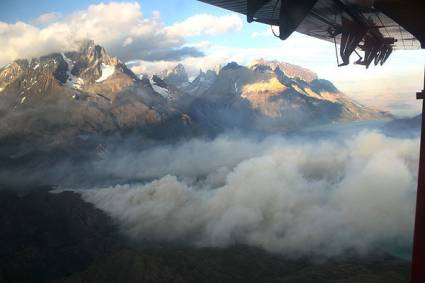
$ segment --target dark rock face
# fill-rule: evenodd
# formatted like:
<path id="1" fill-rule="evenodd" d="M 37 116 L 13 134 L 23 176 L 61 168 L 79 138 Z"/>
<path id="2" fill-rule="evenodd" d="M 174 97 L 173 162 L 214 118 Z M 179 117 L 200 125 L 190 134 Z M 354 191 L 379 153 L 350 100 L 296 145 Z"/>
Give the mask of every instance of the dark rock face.
<path id="1" fill-rule="evenodd" d="M 188 76 L 184 67 L 182 64 L 178 64 L 176 67 L 169 71 L 165 70 L 158 75 L 168 84 L 180 87 L 188 83 Z"/>
<path id="2" fill-rule="evenodd" d="M 211 70 L 208 70 L 204 73 L 201 69 L 197 77 L 189 84 L 188 84 L 182 88 L 182 91 L 193 96 L 200 96 L 202 95 L 210 88 L 217 78 L 217 73 Z"/>
<path id="3" fill-rule="evenodd" d="M 17 195 L 11 192 L 0 191 L 0 204 L 2 208 L 2 214 L 0 218 L 0 225 L 2 232 L 0 236 L 0 282 L 46 282 L 83 270 L 95 259 L 107 254 L 114 230 L 112 223 L 102 212 L 81 201 L 79 195 L 69 192 L 62 193 L 57 195 L 43 192 L 38 188 L 39 192 Z"/>
<path id="4" fill-rule="evenodd" d="M 0 195 L 0 204 L 3 210 L 0 219 L 0 282 L 169 282 L 322 282 L 326 283 L 367 282 L 386 283 L 409 282 L 409 264 L 382 253 L 376 252 L 361 256 L 348 253 L 342 257 L 311 260 L 303 259 L 293 260 L 255 248 L 243 246 L 235 246 L 224 248 L 190 248 L 182 244 L 166 245 L 159 243 L 130 243 L 118 235 L 115 226 L 107 216 L 87 203 L 83 202 L 78 194 L 71 192 L 52 194 L 37 187 L 36 191 L 18 194 L 1 190 Z"/>
<path id="5" fill-rule="evenodd" d="M 159 77 L 160 76 L 154 75 L 153 74 L 152 79 L 157 86 L 158 84 L 158 86 L 163 88 L 167 88 L 169 86 L 165 83 L 166 82 Z"/>
<path id="6" fill-rule="evenodd" d="M 222 68 L 221 71 L 231 70 L 235 70 L 244 67 L 240 65 L 235 62 L 231 62 L 229 63 Z"/>
<path id="7" fill-rule="evenodd" d="M 121 73 L 127 74 L 129 76 L 134 80 L 138 79 L 126 66 L 115 57 L 110 56 L 102 46 L 96 45 L 92 40 L 88 40 L 81 43 L 80 48 L 78 52 L 68 52 L 64 54 L 67 57 L 73 61 L 74 65 L 71 71 L 71 74 L 81 78 L 86 82 L 91 83 L 95 83 L 97 79 L 101 78 L 102 72 L 102 65 L 106 65 L 113 66 Z"/>

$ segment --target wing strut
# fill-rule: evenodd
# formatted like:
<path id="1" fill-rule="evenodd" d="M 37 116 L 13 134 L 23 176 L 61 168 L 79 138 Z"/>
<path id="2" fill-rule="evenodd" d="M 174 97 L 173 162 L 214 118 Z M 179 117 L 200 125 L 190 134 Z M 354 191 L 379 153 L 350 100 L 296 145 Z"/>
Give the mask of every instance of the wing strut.
<path id="1" fill-rule="evenodd" d="M 413 247 L 411 271 L 411 283 L 420 283 L 425 282 L 425 274 L 424 270 L 425 266 L 425 114 L 425 71 L 424 74 L 424 88 L 422 91 L 417 93 L 417 99 L 422 99 L 421 132 L 418 178 L 415 222 Z M 421 37 L 425 38 L 425 33 L 423 33 Z"/>
<path id="2" fill-rule="evenodd" d="M 364 45 L 359 47 L 365 51 L 365 56 L 363 60 L 357 61 L 356 64 L 365 65 L 367 69 L 374 60 L 375 67 L 379 62 L 381 66 L 384 64 L 392 52 L 393 48 L 392 49 L 392 44 L 394 44 L 395 40 L 394 38 L 385 38 L 381 36 L 377 37 L 378 36 L 367 34 L 364 40 Z"/>
<path id="3" fill-rule="evenodd" d="M 368 27 L 362 24 L 355 21 L 350 20 L 345 17 L 341 18 L 342 25 L 341 34 L 341 38 L 340 55 L 343 62 L 338 66 L 344 66 L 349 64 L 349 56 L 353 53 L 368 31 Z"/>

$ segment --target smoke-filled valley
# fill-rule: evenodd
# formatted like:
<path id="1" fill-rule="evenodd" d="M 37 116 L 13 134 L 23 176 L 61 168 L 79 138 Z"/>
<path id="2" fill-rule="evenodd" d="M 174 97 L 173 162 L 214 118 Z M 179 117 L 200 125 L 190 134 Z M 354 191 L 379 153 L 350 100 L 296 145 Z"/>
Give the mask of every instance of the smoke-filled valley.
<path id="1" fill-rule="evenodd" d="M 128 283 L 140 277 L 157 282 L 169 282 L 172 276 L 184 282 L 249 282 L 243 273 L 255 267 L 260 275 L 275 282 L 320 282 L 307 274 L 332 270 L 324 282 L 336 282 L 338 275 L 359 282 L 359 273 L 382 282 L 407 282 L 414 216 L 419 148 L 418 118 L 397 119 L 389 113 L 362 105 L 310 70 L 283 62 L 258 60 L 245 67 L 232 61 L 216 70 L 200 71 L 198 76 L 190 80 L 182 64 L 154 75 L 136 74 L 117 58 L 92 41 L 83 41 L 77 51 L 52 54 L 29 60 L 18 60 L 0 69 L 0 201 L 7 209 L 0 225 L 9 231 L 0 237 L 6 251 L 0 258 L 0 281 L 13 278 L 18 282 L 28 282 L 19 269 L 24 269 L 39 282 L 116 282 L 108 274 L 125 267 Z M 57 262 L 52 259 L 50 241 L 57 247 L 64 247 Z M 184 264 L 201 272 L 185 273 Z M 343 276 L 332 273 L 342 264 Z M 35 230 L 22 229 L 31 220 Z M 49 271 L 45 259 L 57 268 Z M 234 270 L 226 271 L 226 259 Z M 32 242 L 29 246 L 21 245 L 21 240 Z M 183 255 L 183 264 L 177 258 L 180 251 Z M 30 266 L 40 266 L 40 272 Z"/>
<path id="2" fill-rule="evenodd" d="M 292 256 L 301 256 L 315 254 L 323 256 L 338 255 L 352 248 L 362 252 L 378 248 L 394 250 L 407 249 L 411 246 L 418 159 L 418 139 L 391 138 L 375 131 L 363 131 L 352 136 L 312 140 L 300 138 L 269 137 L 259 140 L 237 136 L 221 136 L 211 141 L 193 140 L 173 146 L 162 146 L 139 152 L 118 151 L 96 165 L 112 174 L 131 179 L 154 179 L 148 182 L 124 184 L 108 187 L 80 191 L 84 198 L 117 219 L 123 232 L 134 239 L 184 242 L 198 246 L 225 246 L 235 244 L 247 244 L 261 247 L 270 251 Z"/>

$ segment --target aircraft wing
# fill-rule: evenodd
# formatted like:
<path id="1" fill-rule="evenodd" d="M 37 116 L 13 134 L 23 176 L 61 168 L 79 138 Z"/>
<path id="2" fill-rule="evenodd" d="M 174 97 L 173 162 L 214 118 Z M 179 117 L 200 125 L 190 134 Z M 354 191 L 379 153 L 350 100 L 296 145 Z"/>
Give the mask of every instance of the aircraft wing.
<path id="1" fill-rule="evenodd" d="M 396 40 L 394 44 L 397 49 L 420 49 L 420 43 L 415 37 L 394 21 L 383 13 L 371 7 L 361 7 L 351 4 L 347 1 L 323 0 L 318 0 L 303 20 L 296 29 L 298 32 L 321 39 L 333 42 L 333 36 L 328 32 L 342 26 L 341 18 L 345 17 L 354 21 L 359 20 L 365 22 L 371 27 L 375 27 L 380 33 L 386 37 L 390 37 Z M 251 1 L 258 3 L 263 3 L 260 8 L 253 13 L 253 21 L 275 26 L 279 26 L 280 22 L 280 13 L 282 1 L 278 0 L 271 0 L 269 1 Z M 200 1 L 229 10 L 246 15 L 248 15 L 248 4 L 249 0 L 200 0 Z"/>
<path id="2" fill-rule="evenodd" d="M 372 0 L 198 0 L 200 1 L 232 11 L 246 15 L 249 23 L 253 21 L 279 27 L 279 37 L 284 40 L 294 31 L 324 40 L 340 44 L 340 54 L 342 61 L 342 65 L 347 65 L 351 54 L 360 50 L 365 52 L 364 57 L 359 55 L 359 59 L 356 63 L 369 66 L 372 61 L 383 64 L 394 49 L 421 49 L 421 44 L 414 36 L 395 21 L 372 5 L 366 4 Z"/>

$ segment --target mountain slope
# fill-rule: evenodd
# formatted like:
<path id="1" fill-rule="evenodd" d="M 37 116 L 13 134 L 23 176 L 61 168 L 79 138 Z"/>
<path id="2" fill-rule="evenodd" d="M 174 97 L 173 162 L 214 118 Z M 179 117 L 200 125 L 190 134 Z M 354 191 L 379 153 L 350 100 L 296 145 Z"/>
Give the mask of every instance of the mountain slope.
<path id="1" fill-rule="evenodd" d="M 214 71 L 201 72 L 192 82 L 188 82 L 188 75 L 181 64 L 156 76 L 139 78 L 118 59 L 108 54 L 105 49 L 91 41 L 83 41 L 77 51 L 52 54 L 29 60 L 17 60 L 0 69 L 0 139 L 24 139 L 54 144 L 71 143 L 82 136 L 112 134 L 124 131 L 140 131 L 158 136 L 174 136 L 201 134 L 214 135 L 230 130 L 281 133 L 307 126 L 332 122 L 386 118 L 388 114 L 359 105 L 334 87 L 330 81 L 318 79 L 316 74 L 304 68 L 276 61 L 257 60 L 249 67 L 241 66 L 234 62 L 227 64 L 218 73 Z"/>
<path id="2" fill-rule="evenodd" d="M 206 127 L 212 127 L 218 131 L 228 128 L 253 129 L 269 132 L 280 132 L 316 124 L 347 121 L 381 119 L 391 117 L 388 113 L 383 112 L 366 107 L 354 101 L 337 89 L 331 82 L 318 78 L 316 74 L 304 68 L 289 64 L 273 61 L 257 60 L 249 67 L 241 66 L 234 62 L 228 64 L 221 69 L 218 74 L 210 70 L 205 73 L 201 72 L 192 82 L 183 87 L 175 86 L 188 94 L 184 105 L 189 108 L 188 112 L 192 118 Z"/>
<path id="3" fill-rule="evenodd" d="M 181 89 L 185 92 L 195 96 L 199 96 L 205 93 L 211 86 L 215 81 L 217 78 L 217 74 L 216 72 L 212 70 L 208 70 L 204 73 L 201 69 L 198 75 L 193 81 L 188 84 L 187 84 Z"/>
<path id="4" fill-rule="evenodd" d="M 83 41 L 78 51 L 62 53 L 56 53 L 29 60 L 18 60 L 0 69 L 0 98 L 1 102 L 0 117 L 0 138 L 21 136 L 26 138 L 30 136 L 43 138 L 51 135 L 55 135 L 55 142 L 65 142 L 70 138 L 75 138 L 82 134 L 92 134 L 113 132 L 161 124 L 179 115 L 168 104 L 168 100 L 155 91 L 148 79 L 140 79 L 121 62 L 116 58 L 108 55 L 104 49 L 90 41 Z"/>

